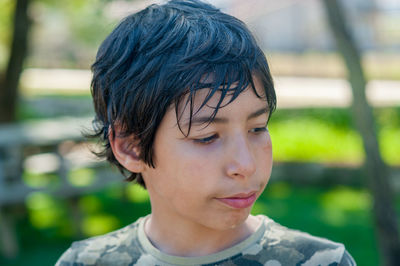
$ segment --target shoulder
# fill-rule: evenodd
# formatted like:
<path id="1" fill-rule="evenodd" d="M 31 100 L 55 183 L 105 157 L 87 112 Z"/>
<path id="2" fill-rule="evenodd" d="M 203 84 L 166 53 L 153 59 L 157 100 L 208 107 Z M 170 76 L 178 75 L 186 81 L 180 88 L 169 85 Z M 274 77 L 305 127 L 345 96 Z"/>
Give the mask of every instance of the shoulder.
<path id="1" fill-rule="evenodd" d="M 143 253 L 137 238 L 137 229 L 139 221 L 138 221 L 125 227 L 107 234 L 72 243 L 71 247 L 65 251 L 63 255 L 59 259 L 56 264 L 56 266 L 82 265 L 127 265 L 136 261 Z"/>
<path id="2" fill-rule="evenodd" d="M 327 239 L 313 236 L 307 233 L 296 230 L 290 229 L 281 225 L 266 217 L 265 218 L 265 223 L 266 229 L 264 234 L 259 243 L 262 248 L 257 255 L 263 257 L 263 261 L 267 262 L 269 261 L 277 263 L 271 265 L 348 265 L 356 265 L 352 257 L 346 250 L 343 244 L 331 241 Z"/>

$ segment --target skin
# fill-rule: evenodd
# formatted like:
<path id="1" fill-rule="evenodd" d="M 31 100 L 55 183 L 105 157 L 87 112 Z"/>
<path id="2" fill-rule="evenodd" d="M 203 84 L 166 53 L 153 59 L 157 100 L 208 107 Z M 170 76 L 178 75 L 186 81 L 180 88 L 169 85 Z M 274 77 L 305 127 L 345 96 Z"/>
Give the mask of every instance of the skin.
<path id="1" fill-rule="evenodd" d="M 192 119 L 193 124 L 189 135 L 185 137 L 178 127 L 175 112 L 172 106 L 166 113 L 159 127 L 154 141 L 155 169 L 138 160 L 137 154 L 141 151 L 135 149 L 127 149 L 122 138 L 116 138 L 111 143 L 116 158 L 129 170 L 142 173 L 151 200 L 152 212 L 145 225 L 145 231 L 152 244 L 167 254 L 181 256 L 198 256 L 211 254 L 227 248 L 246 238 L 256 230 L 260 222 L 256 217 L 249 215 L 252 206 L 237 208 L 225 203 L 222 199 L 230 198 L 239 193 L 252 193 L 257 199 L 263 191 L 270 177 L 272 166 L 272 148 L 270 136 L 265 126 L 268 118 L 266 101 L 257 97 L 251 88 L 247 88 L 232 102 L 219 110 L 214 121 L 206 127 L 201 121 L 211 115 L 213 108 L 219 99 L 219 95 L 215 95 Z M 207 93 L 205 89 L 197 94 L 195 100 L 195 111 L 199 107 Z M 184 110 L 180 125 L 186 133 L 189 110 Z M 255 87 L 261 94 L 263 91 L 260 82 L 255 77 Z M 228 96 L 223 103 L 230 101 Z"/>

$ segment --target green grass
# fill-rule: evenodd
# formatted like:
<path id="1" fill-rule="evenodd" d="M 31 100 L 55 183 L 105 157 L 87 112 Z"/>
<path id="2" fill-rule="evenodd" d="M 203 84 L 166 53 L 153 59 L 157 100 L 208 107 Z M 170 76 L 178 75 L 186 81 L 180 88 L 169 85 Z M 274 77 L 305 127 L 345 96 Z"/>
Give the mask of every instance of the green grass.
<path id="1" fill-rule="evenodd" d="M 269 129 L 271 133 L 272 141 L 274 148 L 274 159 L 278 161 L 292 161 L 330 163 L 346 162 L 361 163 L 364 156 L 362 152 L 362 143 L 360 137 L 355 131 L 336 128 L 321 121 L 308 118 L 300 118 L 277 123 L 271 123 Z"/>
<path id="2" fill-rule="evenodd" d="M 0 256 L 0 265 L 36 265 L 40 266 L 47 265 L 53 265 L 58 258 L 69 246 L 72 242 L 76 240 L 106 233 L 110 231 L 115 230 L 136 220 L 138 217 L 146 215 L 150 212 L 150 204 L 147 196 L 147 192 L 144 193 L 140 188 L 129 184 L 126 189 L 122 189 L 121 185 L 112 186 L 102 191 L 70 200 L 58 199 L 45 193 L 35 192 L 27 197 L 26 206 L 26 214 L 18 216 L 16 229 L 20 246 L 20 253 L 18 257 L 14 259 L 6 259 Z M 75 201 L 76 209 L 71 207 Z"/>
<path id="3" fill-rule="evenodd" d="M 257 201 L 253 211 L 254 214 L 262 213 L 266 215 L 285 226 L 307 232 L 317 236 L 324 237 L 339 242 L 344 243 L 347 249 L 352 255 L 359 265 L 379 265 L 379 260 L 378 255 L 372 222 L 370 215 L 371 207 L 371 198 L 368 192 L 363 189 L 357 189 L 339 186 L 330 188 L 316 187 L 294 187 L 284 183 L 272 183 L 267 188 L 262 197 Z"/>
<path id="4" fill-rule="evenodd" d="M 274 149 L 274 159 L 277 161 L 289 162 L 287 161 L 307 162 L 349 164 L 358 165 L 362 163 L 365 157 L 361 137 L 352 125 L 352 120 L 349 112 L 344 109 L 305 109 L 303 110 L 280 110 L 273 114 L 269 127 Z M 378 137 L 382 156 L 387 163 L 393 166 L 400 165 L 400 122 L 400 108 L 384 108 L 375 110 L 375 113 L 379 127 Z"/>
<path id="5" fill-rule="evenodd" d="M 20 256 L 12 260 L 6 260 L 0 257 L 0 265 L 52 265 L 72 241 L 108 232 L 124 226 L 149 213 L 150 209 L 147 193 L 138 187 L 129 184 L 125 190 L 118 186 L 114 186 L 100 192 L 80 197 L 75 201 L 79 212 L 78 226 L 74 226 L 71 205 L 68 201 L 54 198 L 42 193 L 32 195 L 27 203 L 28 219 L 20 217 L 17 224 L 17 230 L 21 248 Z M 370 215 L 371 205 L 371 197 L 366 190 L 340 186 L 336 187 L 297 187 L 281 182 L 272 182 L 254 206 L 253 214 L 264 214 L 285 226 L 343 243 L 356 260 L 359 265 L 378 265 L 379 261 L 373 227 Z M 51 213 L 42 219 L 48 219 L 45 223 L 34 222 L 36 216 L 45 213 Z M 400 213 L 400 197 L 397 197 L 397 212 Z M 77 232 L 81 232 L 82 236 L 77 236 Z"/>

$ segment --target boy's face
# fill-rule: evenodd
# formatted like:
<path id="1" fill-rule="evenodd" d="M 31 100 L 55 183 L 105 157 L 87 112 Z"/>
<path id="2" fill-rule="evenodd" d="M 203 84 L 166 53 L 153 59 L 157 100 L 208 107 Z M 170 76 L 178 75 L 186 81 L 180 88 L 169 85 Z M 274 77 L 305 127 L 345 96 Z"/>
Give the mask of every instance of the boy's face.
<path id="1" fill-rule="evenodd" d="M 219 110 L 213 122 L 206 127 L 202 119 L 207 119 L 212 113 L 219 99 L 219 95 L 214 96 L 192 119 L 192 126 L 189 134 L 186 138 L 178 128 L 174 107 L 168 110 L 160 125 L 154 142 L 155 168 L 148 167 L 142 172 L 151 200 L 153 218 L 160 218 L 167 222 L 173 222 L 178 225 L 182 223 L 220 230 L 229 229 L 241 224 L 247 219 L 254 201 L 263 191 L 269 179 L 272 166 L 272 149 L 270 136 L 265 127 L 268 117 L 266 110 L 267 105 L 266 101 L 258 98 L 251 88 L 247 88 L 231 103 Z M 195 104 L 194 113 L 201 104 L 208 91 L 206 89 L 198 91 L 194 100 Z M 185 133 L 189 116 L 189 108 L 185 108 L 180 123 Z M 264 91 L 259 81 L 255 78 L 255 85 L 259 94 L 263 95 Z M 223 104 L 229 102 L 229 96 L 224 99 Z"/>

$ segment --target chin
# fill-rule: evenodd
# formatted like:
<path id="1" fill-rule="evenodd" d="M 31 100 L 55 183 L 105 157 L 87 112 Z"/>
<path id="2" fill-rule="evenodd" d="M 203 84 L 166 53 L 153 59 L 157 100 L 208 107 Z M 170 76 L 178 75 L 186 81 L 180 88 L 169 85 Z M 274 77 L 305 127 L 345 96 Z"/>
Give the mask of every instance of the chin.
<path id="1" fill-rule="evenodd" d="M 242 225 L 247 219 L 249 217 L 251 208 L 248 208 L 248 210 L 246 209 L 236 210 L 228 215 L 223 215 L 223 216 L 218 224 L 218 229 L 223 230 L 227 230 L 235 228 Z"/>

